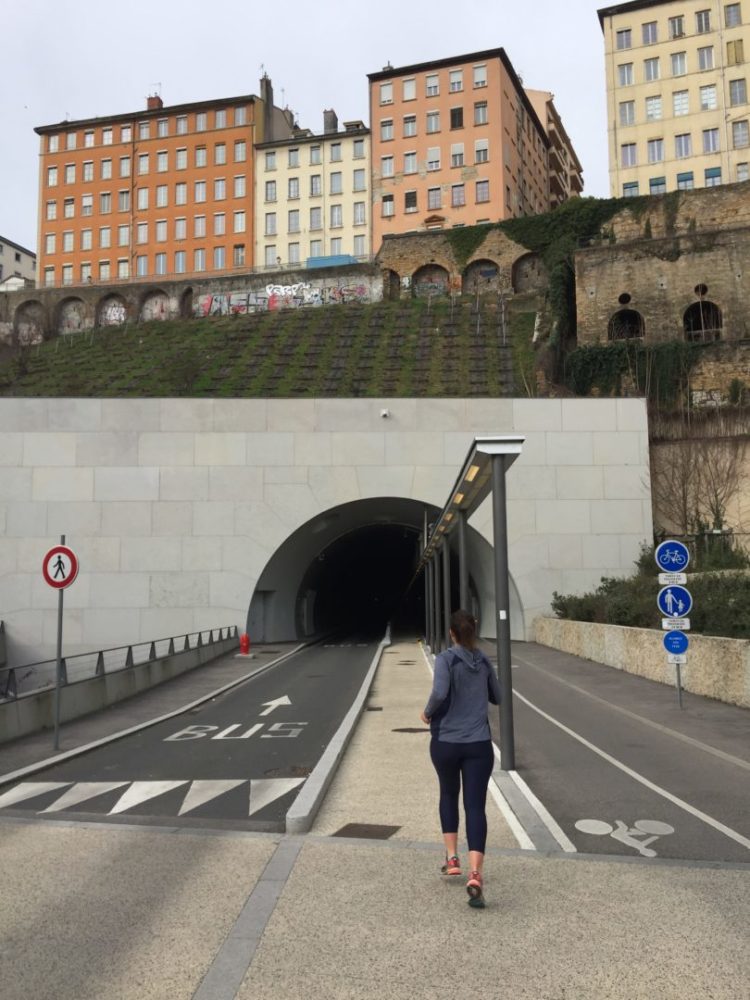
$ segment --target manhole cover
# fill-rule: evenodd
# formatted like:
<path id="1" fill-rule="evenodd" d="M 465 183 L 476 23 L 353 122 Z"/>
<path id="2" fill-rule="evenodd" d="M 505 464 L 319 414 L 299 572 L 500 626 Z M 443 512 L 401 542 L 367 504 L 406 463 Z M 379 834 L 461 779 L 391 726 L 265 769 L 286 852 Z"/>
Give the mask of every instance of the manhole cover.
<path id="1" fill-rule="evenodd" d="M 336 837 L 346 837 L 368 839 L 375 839 L 384 840 L 389 838 L 402 827 L 398 826 L 358 823 L 351 823 L 345 825 L 332 835 Z"/>
<path id="2" fill-rule="evenodd" d="M 392 732 L 401 733 L 430 733 L 430 729 L 421 728 L 413 727 L 405 727 L 403 728 L 397 728 L 392 730 Z"/>
<path id="3" fill-rule="evenodd" d="M 368 706 L 365 711 L 372 712 L 378 712 L 383 711 L 383 707 Z"/>
<path id="4" fill-rule="evenodd" d="M 294 765 L 290 767 L 268 769 L 263 773 L 267 776 L 275 778 L 285 778 L 308 777 L 312 769 L 309 767 Z"/>

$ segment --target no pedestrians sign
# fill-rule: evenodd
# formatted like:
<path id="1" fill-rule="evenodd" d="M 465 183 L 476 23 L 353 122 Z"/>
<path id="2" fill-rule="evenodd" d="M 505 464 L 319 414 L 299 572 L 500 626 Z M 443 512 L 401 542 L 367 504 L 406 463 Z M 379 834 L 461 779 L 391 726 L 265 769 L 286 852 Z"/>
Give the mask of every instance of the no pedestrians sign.
<path id="1" fill-rule="evenodd" d="M 78 573 L 79 566 L 77 556 L 68 546 L 59 545 L 50 549 L 44 556 L 42 567 L 43 576 L 48 585 L 58 590 L 66 588 L 73 583 Z"/>

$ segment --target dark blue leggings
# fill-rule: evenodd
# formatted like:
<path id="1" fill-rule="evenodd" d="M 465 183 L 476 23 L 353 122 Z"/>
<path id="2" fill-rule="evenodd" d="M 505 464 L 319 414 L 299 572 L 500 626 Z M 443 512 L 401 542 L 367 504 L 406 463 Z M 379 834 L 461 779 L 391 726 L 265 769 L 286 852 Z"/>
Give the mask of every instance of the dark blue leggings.
<path id="1" fill-rule="evenodd" d="M 456 743 L 442 742 L 433 738 L 430 745 L 430 755 L 439 778 L 440 792 L 439 814 L 443 833 L 454 833 L 458 831 L 459 821 L 458 797 L 463 783 L 463 801 L 466 818 L 466 831 L 469 850 L 484 853 L 487 833 L 485 806 L 488 785 L 494 764 L 493 748 L 490 740 L 468 743 Z"/>

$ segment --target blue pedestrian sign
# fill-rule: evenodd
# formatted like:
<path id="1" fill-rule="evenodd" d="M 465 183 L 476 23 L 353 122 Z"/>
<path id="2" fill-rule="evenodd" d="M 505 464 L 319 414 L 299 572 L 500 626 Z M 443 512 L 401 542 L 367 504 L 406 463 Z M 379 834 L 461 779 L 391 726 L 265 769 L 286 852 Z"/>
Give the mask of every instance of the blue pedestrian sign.
<path id="1" fill-rule="evenodd" d="M 664 572 L 681 572 L 685 570 L 689 562 L 690 556 L 688 548 L 681 542 L 674 540 L 666 540 L 659 545 L 655 551 L 655 561 L 660 570 Z"/>
<path id="2" fill-rule="evenodd" d="M 663 645 L 667 653 L 672 654 L 682 654 L 686 653 L 689 643 L 689 639 L 687 634 L 681 631 L 669 631 L 664 634 L 663 639 Z"/>
<path id="3" fill-rule="evenodd" d="M 662 587 L 658 594 L 657 601 L 658 606 L 663 615 L 670 618 L 683 618 L 689 615 L 692 605 L 692 597 L 690 593 L 685 587 L 675 585 Z"/>

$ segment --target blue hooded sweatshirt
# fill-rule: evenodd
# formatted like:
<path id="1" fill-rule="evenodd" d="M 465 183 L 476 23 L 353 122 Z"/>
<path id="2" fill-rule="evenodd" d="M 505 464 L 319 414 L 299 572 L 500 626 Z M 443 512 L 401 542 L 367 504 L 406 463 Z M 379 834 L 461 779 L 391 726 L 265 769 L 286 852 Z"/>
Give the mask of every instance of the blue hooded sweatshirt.
<path id="1" fill-rule="evenodd" d="M 439 654 L 436 658 L 432 691 L 425 709 L 425 716 L 429 719 L 432 736 L 442 742 L 465 743 L 489 740 L 491 736 L 487 715 L 488 703 L 501 704 L 501 690 L 495 670 L 485 654 L 479 649 L 468 649 L 460 645 L 455 645 Z"/>

